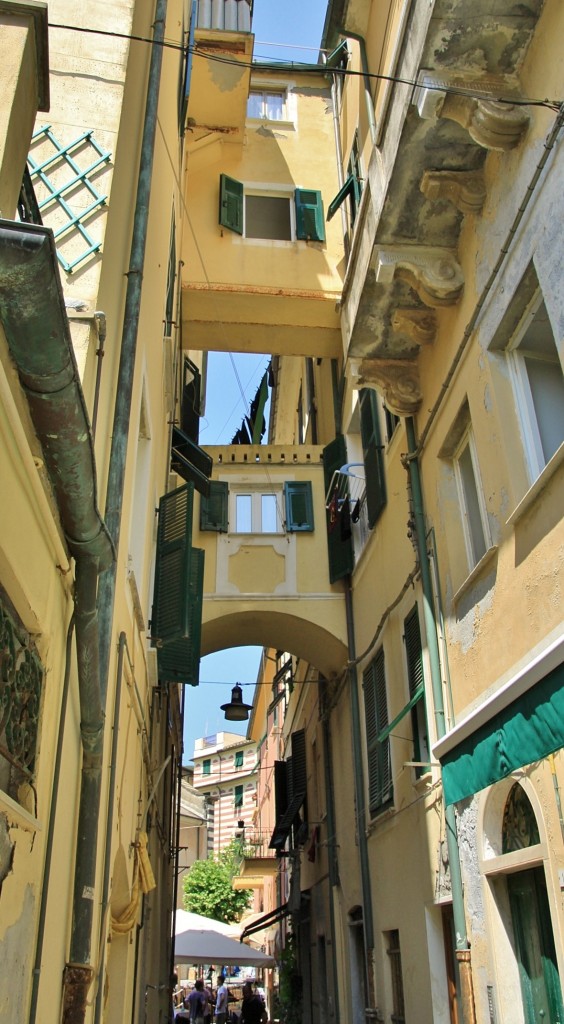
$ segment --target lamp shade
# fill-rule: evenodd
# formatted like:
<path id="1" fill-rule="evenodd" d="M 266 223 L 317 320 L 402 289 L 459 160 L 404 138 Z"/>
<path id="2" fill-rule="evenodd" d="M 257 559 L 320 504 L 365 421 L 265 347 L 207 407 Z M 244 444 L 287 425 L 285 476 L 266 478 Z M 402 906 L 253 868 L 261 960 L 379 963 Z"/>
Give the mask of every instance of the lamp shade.
<path id="1" fill-rule="evenodd" d="M 225 711 L 225 718 L 230 721 L 244 721 L 248 719 L 250 710 L 252 709 L 252 705 L 249 705 L 243 702 L 242 689 L 238 683 L 232 688 L 231 701 L 221 706 L 221 710 Z"/>

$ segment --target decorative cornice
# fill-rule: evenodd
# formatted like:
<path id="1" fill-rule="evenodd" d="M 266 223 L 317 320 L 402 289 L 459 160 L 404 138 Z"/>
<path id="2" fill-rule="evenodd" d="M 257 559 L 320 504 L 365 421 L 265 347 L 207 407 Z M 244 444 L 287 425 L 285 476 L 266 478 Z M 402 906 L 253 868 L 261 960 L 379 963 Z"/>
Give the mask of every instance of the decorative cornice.
<path id="1" fill-rule="evenodd" d="M 425 304 L 433 309 L 455 304 L 461 295 L 464 283 L 463 271 L 450 250 L 437 247 L 410 245 L 398 245 L 396 246 L 382 246 L 375 250 L 375 276 L 378 283 L 385 284 L 390 283 L 397 277 L 405 281 L 414 289 Z"/>
<path id="2" fill-rule="evenodd" d="M 426 170 L 421 181 L 420 190 L 431 201 L 443 199 L 450 201 L 464 214 L 477 213 L 481 210 L 486 197 L 483 171 L 456 171 L 448 170 L 442 171 Z"/>
<path id="3" fill-rule="evenodd" d="M 391 323 L 394 333 L 406 335 L 415 343 L 420 346 L 430 344 L 436 339 L 437 323 L 435 313 L 427 309 L 398 307 L 393 314 Z"/>

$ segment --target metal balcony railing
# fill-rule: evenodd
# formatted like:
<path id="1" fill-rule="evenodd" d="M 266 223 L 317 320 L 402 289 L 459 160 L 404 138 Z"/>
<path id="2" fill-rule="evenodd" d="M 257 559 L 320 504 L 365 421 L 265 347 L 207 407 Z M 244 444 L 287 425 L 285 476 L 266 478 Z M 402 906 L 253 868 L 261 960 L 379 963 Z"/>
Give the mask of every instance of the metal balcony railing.
<path id="1" fill-rule="evenodd" d="M 209 29 L 222 31 L 251 32 L 251 27 L 253 4 L 252 0 L 198 0 L 197 20 L 196 25 L 197 29 Z"/>
<path id="2" fill-rule="evenodd" d="M 269 846 L 271 836 L 271 832 L 266 832 L 246 831 L 244 836 L 243 851 L 244 860 L 254 860 L 275 857 L 275 853 Z"/>

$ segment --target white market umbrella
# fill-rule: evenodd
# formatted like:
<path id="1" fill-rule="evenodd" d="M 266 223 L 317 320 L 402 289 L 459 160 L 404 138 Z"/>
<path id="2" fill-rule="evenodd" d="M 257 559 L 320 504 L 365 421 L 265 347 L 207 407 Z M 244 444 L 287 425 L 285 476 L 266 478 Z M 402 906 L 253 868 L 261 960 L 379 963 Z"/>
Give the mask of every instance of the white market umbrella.
<path id="1" fill-rule="evenodd" d="M 232 929 L 233 925 L 218 921 L 193 912 L 178 909 L 175 913 L 174 927 L 175 933 L 183 932 L 189 929 L 204 930 L 211 930 L 226 935 L 233 935 Z"/>
<path id="2" fill-rule="evenodd" d="M 208 928 L 202 929 L 190 929 L 176 933 L 174 958 L 175 963 L 202 964 L 224 964 L 242 966 L 266 967 L 274 965 L 273 958 L 225 935 Z"/>

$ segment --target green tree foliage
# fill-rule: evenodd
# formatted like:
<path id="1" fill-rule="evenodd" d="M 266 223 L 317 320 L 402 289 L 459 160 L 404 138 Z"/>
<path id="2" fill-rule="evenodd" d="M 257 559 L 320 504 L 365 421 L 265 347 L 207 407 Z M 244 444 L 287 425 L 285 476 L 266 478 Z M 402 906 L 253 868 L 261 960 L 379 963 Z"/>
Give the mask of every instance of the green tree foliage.
<path id="1" fill-rule="evenodd" d="M 244 848 L 239 840 L 234 840 L 219 856 L 195 862 L 184 880 L 184 909 L 227 923 L 239 920 L 250 904 L 253 890 L 234 890 L 232 886 L 232 878 L 239 873 Z"/>

